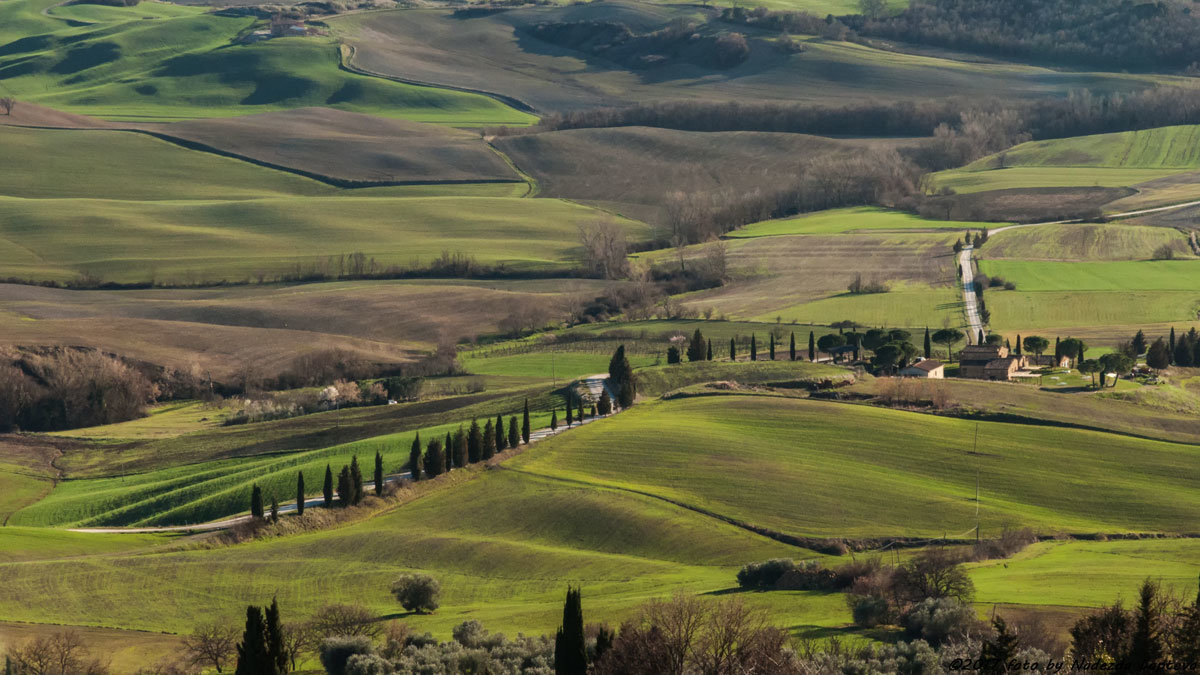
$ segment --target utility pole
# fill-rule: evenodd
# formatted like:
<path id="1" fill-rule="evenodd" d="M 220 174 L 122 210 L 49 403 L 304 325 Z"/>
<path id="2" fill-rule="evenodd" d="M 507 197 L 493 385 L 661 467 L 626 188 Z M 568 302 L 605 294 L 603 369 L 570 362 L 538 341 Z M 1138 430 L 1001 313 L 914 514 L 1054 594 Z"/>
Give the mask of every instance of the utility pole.
<path id="1" fill-rule="evenodd" d="M 980 459 L 977 450 L 979 425 L 977 421 L 974 435 L 973 454 L 975 455 L 976 463 L 975 499 L 976 509 L 976 543 L 980 543 Z"/>

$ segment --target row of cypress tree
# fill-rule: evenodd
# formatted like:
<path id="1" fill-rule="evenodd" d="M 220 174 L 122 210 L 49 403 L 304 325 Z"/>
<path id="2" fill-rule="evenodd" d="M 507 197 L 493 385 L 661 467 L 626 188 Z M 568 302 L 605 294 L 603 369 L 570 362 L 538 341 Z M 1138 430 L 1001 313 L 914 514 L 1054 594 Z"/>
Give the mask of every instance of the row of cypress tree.
<path id="1" fill-rule="evenodd" d="M 409 465 L 413 481 L 435 477 L 456 468 L 491 459 L 497 453 L 529 443 L 532 432 L 528 399 L 525 399 L 521 423 L 516 416 L 512 416 L 506 426 L 503 415 L 497 415 L 494 423 L 489 419 L 481 429 L 477 420 L 472 420 L 469 428 L 460 427 L 456 433 L 447 432 L 444 441 L 440 439 L 430 440 L 423 451 L 419 431 L 415 436 L 410 450 Z"/>

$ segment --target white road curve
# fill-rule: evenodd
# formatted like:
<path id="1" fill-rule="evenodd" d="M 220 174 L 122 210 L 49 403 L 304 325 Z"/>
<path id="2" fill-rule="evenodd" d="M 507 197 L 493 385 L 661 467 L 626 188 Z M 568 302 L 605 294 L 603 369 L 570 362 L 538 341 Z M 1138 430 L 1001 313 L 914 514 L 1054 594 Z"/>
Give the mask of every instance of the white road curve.
<path id="1" fill-rule="evenodd" d="M 234 517 L 200 524 L 176 526 L 150 527 L 80 528 L 71 528 L 66 531 L 74 532 L 116 534 L 161 533 L 197 533 L 227 529 L 251 520 L 252 516 L 248 513 Z M 571 427 L 567 427 L 564 420 L 556 429 L 544 428 L 531 431 L 530 438 L 530 445 L 547 438 L 595 421 L 602 418 L 589 418 L 580 421 L 576 419 Z M 581 384 L 597 399 L 602 391 L 607 388 L 608 374 L 596 374 L 582 379 Z M 320 496 L 306 497 L 305 508 L 324 508 L 324 497 Z M 406 471 L 385 476 L 385 483 L 393 483 L 411 478 L 411 473 Z M 279 505 L 279 513 L 284 514 L 296 511 L 297 507 L 295 501 Z"/>

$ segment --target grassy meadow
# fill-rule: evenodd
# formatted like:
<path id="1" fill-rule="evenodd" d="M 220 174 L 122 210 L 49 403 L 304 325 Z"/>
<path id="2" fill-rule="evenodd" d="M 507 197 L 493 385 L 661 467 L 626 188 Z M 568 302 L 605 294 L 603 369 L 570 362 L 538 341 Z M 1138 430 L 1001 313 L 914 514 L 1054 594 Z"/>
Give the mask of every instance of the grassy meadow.
<path id="1" fill-rule="evenodd" d="M 1126 224 L 1100 224 L 1082 223 L 1012 228 L 989 237 L 986 246 L 975 255 L 982 259 L 1045 260 L 1087 262 L 1127 260 L 1151 260 L 1163 245 L 1169 247 L 1174 257 L 1191 257 L 1186 235 L 1176 229 Z"/>
<path id="2" fill-rule="evenodd" d="M 824 211 L 792 217 L 758 222 L 729 232 L 727 236 L 731 238 L 752 238 L 768 236 L 818 234 L 837 234 L 879 231 L 972 230 L 976 230 L 987 225 L 978 222 L 935 220 L 923 218 L 915 214 L 876 207 L 851 207 Z"/>

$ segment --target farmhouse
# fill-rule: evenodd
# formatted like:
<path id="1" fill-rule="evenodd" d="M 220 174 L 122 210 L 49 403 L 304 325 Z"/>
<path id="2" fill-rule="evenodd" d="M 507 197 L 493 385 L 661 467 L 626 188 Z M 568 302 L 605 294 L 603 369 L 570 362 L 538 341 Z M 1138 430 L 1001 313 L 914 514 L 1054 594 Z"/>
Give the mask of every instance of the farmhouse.
<path id="1" fill-rule="evenodd" d="M 959 373 L 961 377 L 979 379 L 995 379 L 987 377 L 986 368 L 995 361 L 1009 358 L 1009 350 L 1001 345 L 967 345 L 960 352 L 960 368 Z M 1018 369 L 1020 364 L 1016 364 Z"/>
<path id="2" fill-rule="evenodd" d="M 900 370 L 899 375 L 905 377 L 914 377 L 932 379 L 940 379 L 944 378 L 944 364 L 934 359 L 924 359 Z"/>
<path id="3" fill-rule="evenodd" d="M 1025 367 L 1029 368 L 1040 367 L 1045 367 L 1064 368 L 1069 366 L 1071 359 L 1067 356 L 1056 356 L 1052 354 L 1044 354 L 1042 355 L 1028 355 L 1024 357 Z"/>
<path id="4" fill-rule="evenodd" d="M 992 380 L 1009 380 L 1022 369 L 1022 357 L 1008 356 L 989 361 L 984 367 L 983 372 L 983 379 Z"/>

